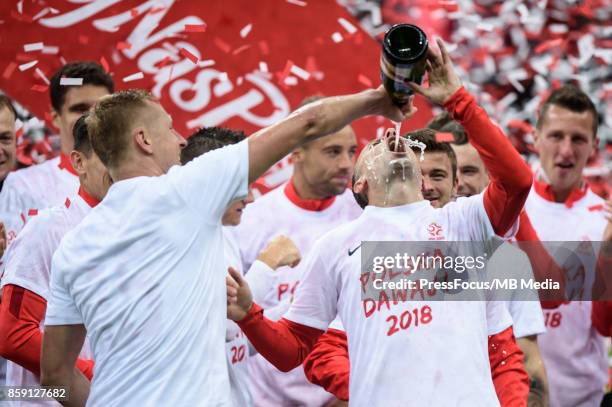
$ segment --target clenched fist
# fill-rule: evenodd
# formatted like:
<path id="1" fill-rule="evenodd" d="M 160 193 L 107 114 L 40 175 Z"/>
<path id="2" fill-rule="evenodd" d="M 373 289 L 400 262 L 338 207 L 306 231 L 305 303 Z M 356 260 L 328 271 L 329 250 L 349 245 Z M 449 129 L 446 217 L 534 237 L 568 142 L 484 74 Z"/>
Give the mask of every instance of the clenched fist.
<path id="1" fill-rule="evenodd" d="M 288 237 L 283 235 L 279 235 L 271 240 L 258 256 L 257 259 L 263 262 L 273 269 L 276 269 L 283 266 L 295 267 L 301 261 L 301 255 L 298 249 L 292 240 Z"/>

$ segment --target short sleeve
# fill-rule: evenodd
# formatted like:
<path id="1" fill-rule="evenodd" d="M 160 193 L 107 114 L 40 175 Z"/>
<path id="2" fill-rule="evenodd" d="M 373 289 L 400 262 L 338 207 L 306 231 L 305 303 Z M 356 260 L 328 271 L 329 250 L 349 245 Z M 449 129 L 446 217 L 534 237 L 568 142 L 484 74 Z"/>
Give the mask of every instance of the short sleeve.
<path id="1" fill-rule="evenodd" d="M 52 270 L 50 288 L 50 297 L 47 306 L 45 320 L 45 325 L 72 325 L 83 324 L 83 319 L 75 304 L 73 299 L 65 282 L 64 275 L 62 268 L 61 252 L 57 252 L 53 257 L 52 264 Z"/>
<path id="2" fill-rule="evenodd" d="M 321 330 L 326 331 L 330 322 L 337 316 L 337 307 L 338 293 L 336 281 L 332 274 L 333 270 L 330 260 L 325 258 L 322 248 L 325 244 L 324 240 L 319 240 L 306 257 L 304 269 L 304 276 L 296 291 L 294 300 L 285 316 L 285 318 L 294 322 Z"/>
<path id="3" fill-rule="evenodd" d="M 501 301 L 487 301 L 486 304 L 487 332 L 488 335 L 494 335 L 504 330 L 513 325 L 512 323 L 512 319 L 510 315 L 505 302 Z"/>
<path id="4" fill-rule="evenodd" d="M 516 338 L 521 338 L 533 335 L 543 334 L 546 330 L 544 323 L 544 318 L 541 306 L 539 301 L 510 301 L 506 303 L 513 321 L 514 334 Z"/>
<path id="5" fill-rule="evenodd" d="M 453 228 L 459 231 L 463 234 L 467 233 L 466 238 L 472 241 L 486 241 L 495 237 L 496 235 L 486 212 L 484 205 L 484 193 L 468 197 L 463 197 L 459 198 L 453 203 L 448 204 L 443 208 L 448 208 L 448 216 Z"/>
<path id="6" fill-rule="evenodd" d="M 42 209 L 35 206 L 35 201 L 27 192 L 27 190 L 18 177 L 13 173 L 7 176 L 0 192 L 0 219 L 4 224 L 9 245 L 10 245 L 14 238 L 19 234 L 28 218 L 29 209 Z"/>
<path id="7" fill-rule="evenodd" d="M 51 260 L 60 238 L 54 235 L 52 228 L 53 217 L 50 212 L 44 211 L 30 220 L 13 243 L 9 247 L 4 258 L 5 271 L 1 286 L 9 284 L 17 285 L 35 293 L 48 301 L 49 289 L 49 281 Z"/>
<path id="8" fill-rule="evenodd" d="M 245 197 L 248 192 L 248 138 L 241 142 L 208 152 L 196 158 L 185 165 L 172 167 L 166 176 L 178 193 L 195 212 L 216 223 L 220 220 L 225 210 L 231 201 Z"/>

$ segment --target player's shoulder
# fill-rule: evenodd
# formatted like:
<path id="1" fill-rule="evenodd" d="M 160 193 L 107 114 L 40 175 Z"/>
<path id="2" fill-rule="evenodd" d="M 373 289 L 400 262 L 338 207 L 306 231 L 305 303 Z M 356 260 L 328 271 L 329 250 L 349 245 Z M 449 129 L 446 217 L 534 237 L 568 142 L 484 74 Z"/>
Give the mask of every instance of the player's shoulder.
<path id="1" fill-rule="evenodd" d="M 59 159 L 55 158 L 47 161 L 11 172 L 6 178 L 3 187 L 3 191 L 7 191 L 14 190 L 21 194 L 33 193 L 34 189 L 43 181 L 52 175 Z"/>

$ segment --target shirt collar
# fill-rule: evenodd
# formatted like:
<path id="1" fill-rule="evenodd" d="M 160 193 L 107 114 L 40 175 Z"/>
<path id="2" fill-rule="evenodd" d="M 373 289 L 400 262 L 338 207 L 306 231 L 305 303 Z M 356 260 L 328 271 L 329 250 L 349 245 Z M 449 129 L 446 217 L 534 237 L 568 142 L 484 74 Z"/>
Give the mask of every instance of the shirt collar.
<path id="1" fill-rule="evenodd" d="M 335 196 L 319 200 L 315 199 L 302 199 L 298 194 L 293 184 L 293 179 L 292 177 L 286 185 L 285 184 L 284 192 L 287 197 L 292 203 L 301 208 L 310 211 L 316 211 L 314 212 L 322 211 L 326 209 L 332 205 L 336 198 Z"/>
<path id="2" fill-rule="evenodd" d="M 76 176 L 78 175 L 77 173 L 73 167 L 69 157 L 66 154 L 62 153 L 60 155 L 60 161 L 58 165 L 59 169 L 65 170 L 72 174 Z"/>
<path id="3" fill-rule="evenodd" d="M 79 188 L 78 195 L 92 208 L 94 208 L 100 201 L 93 197 L 88 193 L 85 190 L 81 185 Z"/>
<path id="4" fill-rule="evenodd" d="M 534 181 L 534 189 L 537 194 L 544 199 L 551 202 L 556 202 L 554 194 L 551 185 L 542 180 L 536 178 Z M 567 208 L 571 208 L 574 204 L 585 196 L 587 192 L 589 187 L 587 182 L 583 181 L 581 187 L 572 190 L 569 195 L 563 203 Z"/>

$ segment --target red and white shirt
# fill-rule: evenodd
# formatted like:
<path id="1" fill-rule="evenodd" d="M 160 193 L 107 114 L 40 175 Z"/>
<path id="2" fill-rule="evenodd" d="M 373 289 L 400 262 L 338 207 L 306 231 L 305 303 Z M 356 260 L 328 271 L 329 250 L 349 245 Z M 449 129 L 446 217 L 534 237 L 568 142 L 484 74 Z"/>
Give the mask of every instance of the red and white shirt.
<path id="1" fill-rule="evenodd" d="M 558 308 L 544 311 L 547 332 L 537 338 L 547 371 L 549 382 L 550 406 L 555 407 L 598 406 L 604 394 L 604 387 L 608 380 L 608 364 L 604 338 L 597 333 L 591 322 L 591 314 L 592 306 L 590 301 L 573 301 Z M 589 242 L 601 241 L 606 223 L 603 210 L 605 201 L 590 190 L 586 184 L 580 189 L 573 192 L 565 203 L 555 202 L 549 186 L 540 181 L 536 181 L 527 200 L 525 207 L 530 220 L 541 242 L 554 241 L 577 242 L 581 245 L 589 245 Z M 552 256 L 561 267 L 566 260 L 551 252 Z M 586 272 L 587 276 L 593 277 L 594 273 Z M 591 286 L 592 281 L 586 281 L 586 286 Z"/>
<path id="2" fill-rule="evenodd" d="M 285 319 L 324 331 L 338 314 L 347 332 L 350 361 L 350 405 L 363 406 L 385 405 L 395 406 L 415 404 L 424 405 L 451 405 L 460 400 L 465 406 L 494 406 L 499 404 L 491 376 L 488 347 L 488 335 L 496 334 L 511 326 L 511 319 L 503 303 L 498 301 L 380 301 L 362 301 L 361 262 L 361 249 L 357 249 L 363 241 L 427 241 L 432 232 L 430 226 L 435 223 L 438 227 L 436 237 L 445 240 L 485 242 L 495 235 L 484 208 L 482 194 L 453 202 L 440 209 L 435 209 L 426 201 L 388 208 L 368 206 L 359 218 L 327 234 L 316 243 L 305 262 L 305 274 Z"/>
<path id="3" fill-rule="evenodd" d="M 241 224 L 234 228 L 239 244 L 244 270 L 248 269 L 271 239 L 279 235 L 285 235 L 291 238 L 300 251 L 302 258 L 306 256 L 317 239 L 330 230 L 359 216 L 361 209 L 348 189 L 342 194 L 324 202 L 318 201 L 321 205 L 316 209 L 304 204 L 294 194 L 290 181 L 265 195 L 246 207 Z M 249 370 L 251 378 L 251 392 L 256 406 L 284 405 L 322 405 L 333 397 L 320 387 L 308 382 L 301 366 L 287 373 L 280 372 L 259 354 L 249 359 Z M 273 287 L 259 303 L 265 309 L 276 307 L 283 309 L 292 298 L 302 278 L 304 269 L 303 260 L 296 268 L 284 267 L 277 269 Z"/>
<path id="4" fill-rule="evenodd" d="M 96 201 L 80 189 L 79 194 L 65 199 L 63 205 L 48 208 L 40 212 L 30 220 L 6 253 L 6 271 L 1 284 L 0 289 L 9 284 L 19 286 L 33 292 L 48 302 L 50 295 L 50 285 L 51 263 L 52 257 L 64 235 L 73 228 L 90 212 Z M 39 379 L 32 373 L 18 364 L 8 361 L 6 385 L 22 387 L 27 386 L 39 386 Z M 56 401 L 40 402 L 12 402 L 15 407 L 22 405 L 59 406 Z M 86 359 L 92 359 L 93 355 L 87 339 L 79 357 Z M 40 325 L 42 331 L 44 324 L 44 318 Z"/>
<path id="5" fill-rule="evenodd" d="M 9 246 L 24 226 L 27 220 L 41 210 L 49 207 L 62 205 L 66 197 L 72 195 L 79 187 L 79 180 L 67 156 L 63 154 L 58 157 L 33 166 L 10 173 L 5 180 L 0 195 L 0 220 L 4 223 L 7 235 L 7 243 Z"/>

